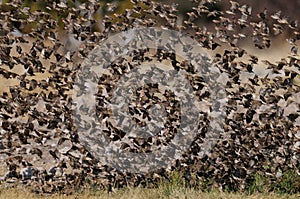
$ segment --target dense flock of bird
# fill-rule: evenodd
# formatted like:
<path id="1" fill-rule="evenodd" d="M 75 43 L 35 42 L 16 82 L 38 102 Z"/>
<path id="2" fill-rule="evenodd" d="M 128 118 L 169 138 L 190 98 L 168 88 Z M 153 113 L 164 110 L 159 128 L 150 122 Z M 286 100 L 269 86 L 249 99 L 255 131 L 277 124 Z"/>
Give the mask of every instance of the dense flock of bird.
<path id="1" fill-rule="evenodd" d="M 280 12 L 270 12 L 266 9 L 253 14 L 251 6 L 233 1 L 197 0 L 191 1 L 191 9 L 185 13 L 179 13 L 176 3 L 165 3 L 149 0 L 131 0 L 125 10 L 117 3 L 104 3 L 103 1 L 89 0 L 84 3 L 77 1 L 52 1 L 40 2 L 42 7 L 27 7 L 21 0 L 14 0 L 0 5 L 0 74 L 1 82 L 15 82 L 9 86 L 3 85 L 0 95 L 0 134 L 1 184 L 8 186 L 18 184 L 24 185 L 39 193 L 69 192 L 92 185 L 96 188 L 113 189 L 128 186 L 156 186 L 161 179 L 169 178 L 171 171 L 180 171 L 190 185 L 208 184 L 220 188 L 243 189 L 251 183 L 257 173 L 274 179 L 281 178 L 285 171 L 294 170 L 300 175 L 300 99 L 299 74 L 300 64 L 297 43 L 300 38 L 298 23 Z M 138 27 L 160 27 L 185 33 L 195 40 L 212 55 L 210 63 L 228 76 L 226 87 L 227 102 L 226 107 L 226 118 L 223 125 L 224 131 L 212 151 L 207 156 L 200 156 L 200 146 L 206 134 L 209 121 L 209 112 L 201 114 L 200 133 L 196 136 L 189 149 L 167 169 L 162 168 L 148 173 L 135 173 L 123 172 L 102 163 L 80 141 L 76 125 L 74 125 L 72 93 L 75 79 L 83 61 L 91 51 L 112 34 Z M 158 89 L 156 84 L 146 86 L 136 93 L 136 103 L 144 107 L 162 102 L 169 111 L 166 127 L 166 133 L 159 139 L 132 139 L 132 143 L 123 144 L 120 149 L 142 154 L 154 146 L 166 144 L 175 136 L 176 128 L 171 121 L 180 121 L 178 114 L 178 104 L 173 93 L 162 93 L 154 96 Z M 159 52 L 151 56 L 142 50 L 137 49 L 127 61 L 119 60 L 111 64 L 116 77 L 103 76 L 99 84 L 108 93 L 113 92 L 112 84 L 119 76 L 135 67 L 136 63 L 154 59 L 160 61 L 169 60 L 174 69 L 192 72 L 187 60 L 179 62 L 173 52 Z M 290 52 L 282 52 L 289 55 L 274 64 L 272 60 L 260 60 L 259 52 L 272 46 L 272 42 L 279 34 L 287 34 Z M 195 92 L 200 99 L 209 97 L 209 90 L 203 91 L 206 87 L 204 80 L 199 77 L 190 80 Z M 136 123 L 142 126 L 145 118 L 149 117 L 147 109 L 130 107 L 132 114 L 141 116 L 135 117 Z M 118 126 L 111 126 L 106 133 L 111 142 L 121 140 L 125 132 L 118 130 Z M 248 38 L 257 49 L 257 54 L 250 54 L 238 45 Z M 265 67 L 266 75 L 262 76 L 255 73 L 256 67 Z M 102 120 L 110 114 L 99 107 L 99 116 Z M 101 104 L 103 99 L 99 97 L 97 102 Z"/>

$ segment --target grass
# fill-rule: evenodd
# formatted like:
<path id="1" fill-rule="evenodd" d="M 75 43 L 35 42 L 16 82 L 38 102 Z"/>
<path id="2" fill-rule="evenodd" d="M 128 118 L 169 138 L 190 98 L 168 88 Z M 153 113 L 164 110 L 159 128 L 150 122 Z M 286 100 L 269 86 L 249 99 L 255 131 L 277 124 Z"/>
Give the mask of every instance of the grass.
<path id="1" fill-rule="evenodd" d="M 136 199 L 144 198 L 146 199 L 167 198 L 187 198 L 196 199 L 200 198 L 207 199 L 238 199 L 242 198 L 249 199 L 292 199 L 300 198 L 299 186 L 300 180 L 300 176 L 295 174 L 293 171 L 289 171 L 276 181 L 273 181 L 260 175 L 255 175 L 254 182 L 247 188 L 249 189 L 242 192 L 222 191 L 212 188 L 208 188 L 204 191 L 198 188 L 188 186 L 188 185 L 180 173 L 176 172 L 172 173 L 169 180 L 162 180 L 156 188 L 129 187 L 121 189 L 113 190 L 110 192 L 103 190 L 98 190 L 94 188 L 84 189 L 86 190 L 75 191 L 71 194 L 68 195 L 64 194 L 42 195 L 30 192 L 26 189 L 19 187 L 5 188 L 0 186 L 0 199 L 12 198 L 17 199 L 45 198 L 54 199 L 69 199 L 80 198 L 84 199 L 93 198 L 103 199 L 105 198 Z"/>
<path id="2" fill-rule="evenodd" d="M 163 188 L 150 189 L 142 188 L 133 188 L 121 189 L 110 193 L 103 191 L 93 191 L 89 190 L 78 193 L 74 193 L 70 195 L 57 195 L 59 194 L 45 196 L 39 195 L 25 191 L 21 189 L 15 188 L 2 188 L 0 191 L 0 199 L 12 198 L 17 199 L 45 198 L 54 199 L 66 199 L 83 198 L 81 199 L 96 198 L 102 199 L 107 198 L 138 199 L 143 198 L 147 199 L 168 198 L 193 198 L 197 199 L 201 198 L 206 199 L 224 199 L 228 198 L 233 199 L 238 199 L 243 198 L 248 199 L 286 199 L 288 198 L 293 199 L 299 198 L 300 194 L 289 195 L 285 194 L 271 193 L 256 193 L 249 195 L 242 193 L 234 193 L 222 192 L 215 190 L 207 192 L 204 192 L 193 189 L 169 189 L 167 190 Z"/>
<path id="3" fill-rule="evenodd" d="M 275 179 L 267 178 L 261 175 L 257 174 L 255 175 L 253 183 L 248 187 L 248 192 L 251 193 L 259 192 L 262 193 L 267 193 L 272 191 L 278 193 L 288 194 L 295 193 L 299 193 L 300 191 L 300 175 L 297 174 L 296 171 L 290 170 L 291 171 L 287 171 L 280 177 Z"/>

